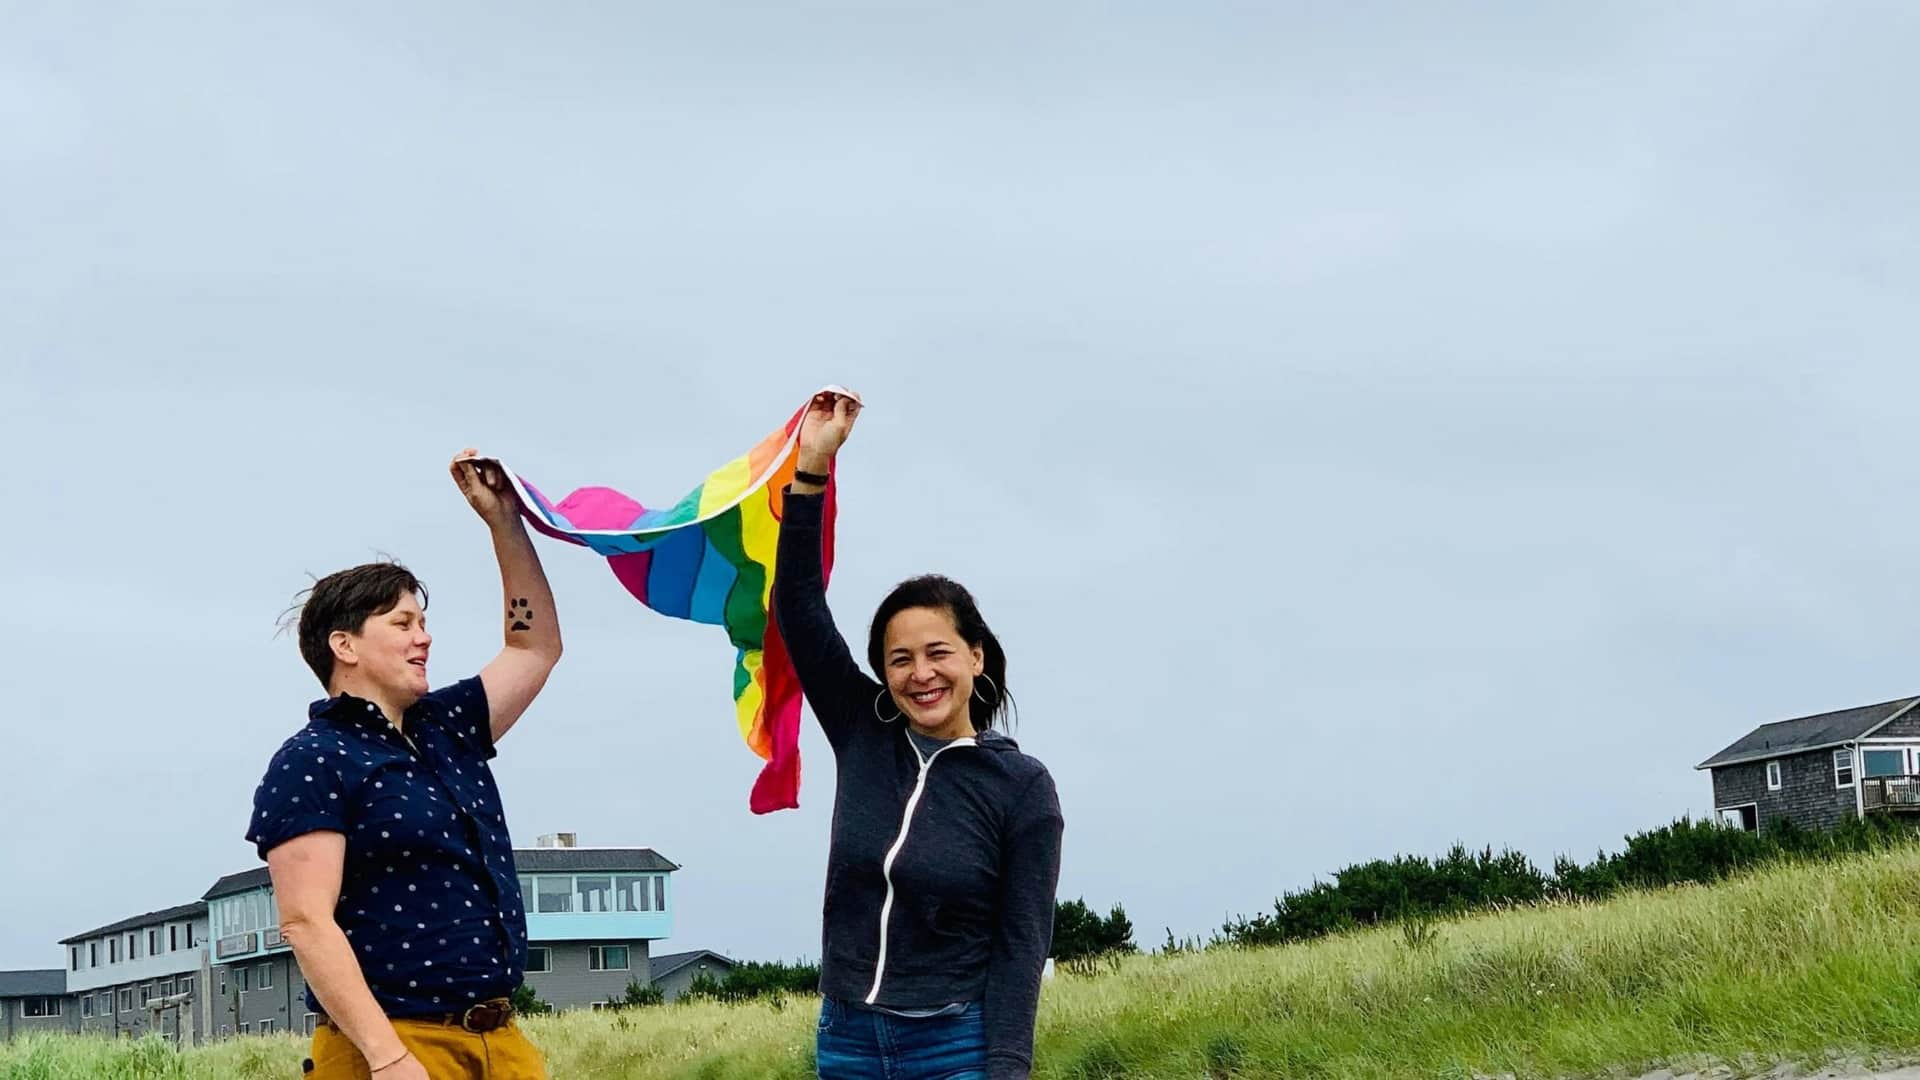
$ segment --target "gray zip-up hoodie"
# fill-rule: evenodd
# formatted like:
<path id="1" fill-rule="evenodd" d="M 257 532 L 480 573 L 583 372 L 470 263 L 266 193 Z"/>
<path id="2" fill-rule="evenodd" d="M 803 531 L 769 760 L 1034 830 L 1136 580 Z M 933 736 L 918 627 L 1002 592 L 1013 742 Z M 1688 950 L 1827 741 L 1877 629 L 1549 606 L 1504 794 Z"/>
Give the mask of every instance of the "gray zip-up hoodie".
<path id="1" fill-rule="evenodd" d="M 904 720 L 885 722 L 880 717 L 897 714 L 882 685 L 860 670 L 827 609 L 821 562 L 823 496 L 786 494 L 773 593 L 774 615 L 807 699 L 836 755 L 837 781 L 823 919 L 822 994 L 849 1002 L 924 1009 L 975 1000 L 983 1002 L 990 1077 L 1020 1080 L 1029 1074 L 1041 972 L 1050 949 L 1063 822 L 1053 781 L 1041 762 L 1021 752 L 1015 740 L 991 731 L 956 740 L 924 758 L 904 732 Z"/>

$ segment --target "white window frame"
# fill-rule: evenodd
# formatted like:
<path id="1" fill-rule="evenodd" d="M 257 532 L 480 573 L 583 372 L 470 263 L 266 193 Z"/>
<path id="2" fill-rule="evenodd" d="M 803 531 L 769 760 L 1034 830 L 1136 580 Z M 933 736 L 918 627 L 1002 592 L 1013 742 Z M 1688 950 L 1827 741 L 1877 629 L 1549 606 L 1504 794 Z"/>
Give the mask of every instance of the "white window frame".
<path id="1" fill-rule="evenodd" d="M 270 1034 L 273 1030 L 274 1021 L 270 1018 L 262 1019 L 257 1022 L 257 1029 L 259 1034 Z"/>
<path id="2" fill-rule="evenodd" d="M 591 945 L 589 949 L 589 971 L 631 971 L 631 947 L 623 945 Z M 626 963 L 618 967 L 607 966 L 605 955 L 605 951 L 610 948 L 621 948 L 626 954 Z"/>
<path id="3" fill-rule="evenodd" d="M 61 1001 L 60 997 L 32 996 L 24 999 L 21 1006 L 22 1018 L 48 1019 L 61 1017 Z M 39 1011 L 33 1011 L 36 1003 Z"/>
<path id="4" fill-rule="evenodd" d="M 1725 815 L 1730 811 L 1738 811 L 1750 808 L 1754 811 L 1754 827 L 1751 831 L 1756 833 L 1760 831 L 1761 824 L 1758 812 L 1758 805 L 1756 801 L 1747 803 L 1716 807 L 1716 818 L 1725 825 L 1726 821 Z M 1743 831 L 1746 831 L 1742 825 Z"/>
<path id="5" fill-rule="evenodd" d="M 194 976 L 191 975 L 179 976 L 176 982 L 176 993 L 191 994 L 194 988 Z"/>
<path id="6" fill-rule="evenodd" d="M 1856 786 L 1858 777 L 1858 770 L 1853 747 L 1833 750 L 1833 762 L 1835 785 L 1836 790 L 1850 789 Z M 1847 777 L 1846 781 L 1842 782 L 1841 777 L 1843 770 Z"/>
<path id="7" fill-rule="evenodd" d="M 118 1007 L 118 1012 L 132 1012 L 134 1008 L 133 1001 L 133 987 L 124 987 L 119 990 Z"/>
<path id="8" fill-rule="evenodd" d="M 254 989 L 271 989 L 273 985 L 273 966 L 271 961 L 260 963 L 257 967 Z"/>
<path id="9" fill-rule="evenodd" d="M 1776 792 L 1783 789 L 1783 769 L 1780 759 L 1772 759 L 1765 762 L 1766 789 L 1770 792 Z"/>
<path id="10" fill-rule="evenodd" d="M 304 1035 L 310 1037 L 314 1034 L 317 1022 L 317 1014 L 313 1012 L 305 1012 L 303 1020 Z"/>
<path id="11" fill-rule="evenodd" d="M 95 998 L 93 994 L 89 993 L 81 996 L 81 1015 L 82 1019 L 89 1019 L 93 1017 L 94 1011 Z"/>
<path id="12" fill-rule="evenodd" d="M 527 965 L 525 970 L 526 974 L 544 974 L 552 972 L 552 948 L 542 946 L 529 946 Z M 545 963 L 544 967 L 534 968 L 533 963 L 533 955 L 537 951 L 544 956 Z"/>

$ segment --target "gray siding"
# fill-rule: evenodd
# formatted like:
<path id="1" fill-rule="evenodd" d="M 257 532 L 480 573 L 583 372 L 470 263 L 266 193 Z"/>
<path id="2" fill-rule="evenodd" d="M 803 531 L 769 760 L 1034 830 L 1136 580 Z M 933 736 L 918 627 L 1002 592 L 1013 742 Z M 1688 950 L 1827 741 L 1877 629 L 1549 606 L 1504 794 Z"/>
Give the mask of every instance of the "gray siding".
<path id="1" fill-rule="evenodd" d="M 650 982 L 648 940 L 631 941 L 534 943 L 536 947 L 545 947 L 551 950 L 552 972 L 528 974 L 525 980 L 537 998 L 559 1009 L 587 1007 L 596 1002 L 612 1001 L 624 997 L 629 982 L 637 981 L 644 986 Z M 594 945 L 625 945 L 629 947 L 630 971 L 593 971 L 589 969 L 590 957 L 589 948 Z"/>
<path id="2" fill-rule="evenodd" d="M 30 1017 L 26 1015 L 26 1001 L 21 998 L 0 998 L 0 1039 L 11 1039 L 17 1035 L 33 1032 L 75 1032 L 79 1031 L 78 998 L 71 996 L 61 996 L 59 1000 L 60 1015 L 51 1017 Z"/>
<path id="3" fill-rule="evenodd" d="M 213 1002 L 213 1027 L 216 1034 L 258 1033 L 261 1020 L 271 1021 L 274 1032 L 304 1033 L 307 1009 L 306 984 L 291 950 L 234 963 L 215 965 L 213 977 L 216 997 Z M 247 990 L 240 990 L 239 972 L 242 968 L 246 971 Z M 261 986 L 262 971 L 268 972 L 268 986 Z"/>
<path id="4" fill-rule="evenodd" d="M 1782 789 L 1769 792 L 1766 787 L 1766 762 L 1759 761 L 1711 769 L 1716 809 L 1756 803 L 1761 827 L 1778 818 L 1786 818 L 1802 828 L 1827 829 L 1857 814 L 1855 788 L 1835 789 L 1832 750 L 1820 750 L 1781 757 Z"/>
<path id="5" fill-rule="evenodd" d="M 732 969 L 732 965 L 724 964 L 709 957 L 685 965 L 655 981 L 666 1001 L 673 1001 L 685 994 L 697 976 L 703 972 L 716 981 L 722 981 Z"/>
<path id="6" fill-rule="evenodd" d="M 1920 738 L 1920 705 L 1913 710 L 1896 719 L 1883 728 L 1873 733 L 1871 737 L 1876 739 L 1885 738 Z"/>
<path id="7" fill-rule="evenodd" d="M 81 1033 L 111 1036 L 139 1037 L 152 1033 L 162 1034 L 171 1039 L 185 1036 L 189 1044 L 197 1045 L 203 1039 L 205 1020 L 198 1015 L 203 989 L 198 975 L 194 975 L 193 995 L 184 1008 L 196 1015 L 182 1015 L 182 1009 L 167 1009 L 161 1013 L 158 1028 L 153 1027 L 154 1011 L 139 1004 L 142 987 L 157 986 L 159 980 L 122 984 L 74 996 L 69 1003 L 76 1021 L 73 1030 Z M 94 1001 L 93 1016 L 81 1018 L 80 997 L 91 997 Z M 120 1005 L 122 989 L 130 991 L 130 1008 L 122 1010 Z"/>

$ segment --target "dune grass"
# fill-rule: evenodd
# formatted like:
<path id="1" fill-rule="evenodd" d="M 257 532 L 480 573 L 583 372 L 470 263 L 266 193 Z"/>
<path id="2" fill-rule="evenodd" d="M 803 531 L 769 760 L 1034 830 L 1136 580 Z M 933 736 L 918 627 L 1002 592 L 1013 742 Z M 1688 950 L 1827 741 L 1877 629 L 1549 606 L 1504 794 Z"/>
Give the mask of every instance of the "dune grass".
<path id="1" fill-rule="evenodd" d="M 1048 983 L 1039 1022 L 1036 1078 L 1287 1076 L 1325 1078 L 1636 1075 L 1645 1068 L 1710 1059 L 1756 1066 L 1848 1056 L 1910 1057 L 1920 1051 L 1920 846 L 1834 861 L 1768 869 L 1721 884 L 1628 894 L 1597 904 L 1550 905 L 1442 922 L 1428 935 L 1385 928 L 1279 948 L 1133 957 L 1096 976 L 1062 975 Z M 525 1024 L 559 1078 L 810 1077 L 815 999 L 792 997 L 740 1005 L 709 1003 L 531 1018 Z M 164 1044 L 55 1036 L 0 1043 L 0 1079 L 23 1080 L 86 1077 L 181 1079 L 295 1077 L 305 1044 L 288 1036 L 251 1037 L 178 1053 Z"/>

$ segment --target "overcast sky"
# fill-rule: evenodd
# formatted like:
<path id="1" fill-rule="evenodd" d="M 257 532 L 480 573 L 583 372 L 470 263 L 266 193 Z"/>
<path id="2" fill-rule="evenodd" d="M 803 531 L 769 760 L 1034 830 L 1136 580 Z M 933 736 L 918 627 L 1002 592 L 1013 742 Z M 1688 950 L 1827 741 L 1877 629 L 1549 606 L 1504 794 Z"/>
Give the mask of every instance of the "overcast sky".
<path id="1" fill-rule="evenodd" d="M 1023 746 L 1051 766 L 1067 816 L 1062 895 L 1128 907 L 1143 945 L 1207 930 L 1352 861 L 1467 842 L 1581 856 L 1711 803 L 1699 762 L 1760 722 L 1920 693 L 1920 509 L 1915 503 L 1920 197 L 1912 122 L 1920 15 L 1910 4 L 899 5 L 359 4 L 154 6 L 0 2 L 0 468 L 4 746 L 0 753 L 0 967 L 59 965 L 58 937 L 199 896 L 217 876 L 258 864 L 243 835 L 253 783 L 320 690 L 274 621 L 308 576 L 391 553 L 431 586 L 435 682 L 468 676 L 499 648 L 499 591 L 485 532 L 446 476 L 445 459 L 472 443 L 554 492 L 600 482 L 664 503 L 764 435 L 825 381 L 857 387 L 869 405 L 845 454 L 835 612 L 855 639 L 892 582 L 932 569 L 969 583 L 1008 649 Z M 749 959 L 816 957 L 833 778 L 828 749 L 808 721 L 801 810 L 754 818 L 746 796 L 758 764 L 734 733 L 723 634 L 642 609 L 587 552 L 543 541 L 569 651 L 495 764 L 516 840 L 572 829 L 589 845 L 650 845 L 681 865 L 673 950 L 708 947 Z"/>

